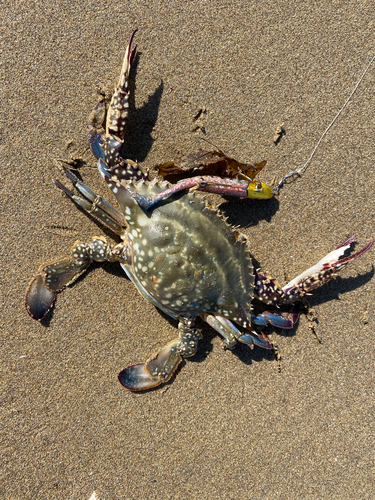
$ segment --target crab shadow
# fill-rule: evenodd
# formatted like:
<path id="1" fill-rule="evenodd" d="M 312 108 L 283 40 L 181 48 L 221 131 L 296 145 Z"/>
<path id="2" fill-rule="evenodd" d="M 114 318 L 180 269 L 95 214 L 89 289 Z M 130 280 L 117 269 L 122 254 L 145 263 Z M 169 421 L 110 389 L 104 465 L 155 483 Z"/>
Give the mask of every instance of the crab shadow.
<path id="1" fill-rule="evenodd" d="M 135 104 L 136 82 L 135 74 L 136 74 L 142 52 L 137 52 L 136 56 L 133 62 L 130 74 L 129 83 L 129 113 L 126 126 L 126 133 L 122 149 L 122 153 L 124 157 L 132 159 L 139 162 L 143 162 L 146 158 L 153 145 L 154 141 L 152 133 L 157 121 L 159 109 L 164 87 L 163 80 L 158 86 L 141 107 L 137 108 Z"/>
<path id="2" fill-rule="evenodd" d="M 241 228 L 245 228 L 255 226 L 262 220 L 270 222 L 272 218 L 279 209 L 279 200 L 275 197 L 268 200 L 255 200 L 243 199 L 224 197 L 225 201 L 219 207 L 222 212 L 228 217 L 227 222 L 234 226 L 240 226 Z"/>
<path id="3" fill-rule="evenodd" d="M 314 294 L 307 300 L 310 307 L 318 306 L 323 303 L 329 302 L 333 300 L 340 300 L 340 296 L 361 287 L 370 281 L 373 277 L 375 273 L 374 266 L 372 266 L 371 270 L 363 274 L 351 277 L 345 278 L 338 276 L 333 280 L 326 284 L 318 291 L 314 291 Z"/>

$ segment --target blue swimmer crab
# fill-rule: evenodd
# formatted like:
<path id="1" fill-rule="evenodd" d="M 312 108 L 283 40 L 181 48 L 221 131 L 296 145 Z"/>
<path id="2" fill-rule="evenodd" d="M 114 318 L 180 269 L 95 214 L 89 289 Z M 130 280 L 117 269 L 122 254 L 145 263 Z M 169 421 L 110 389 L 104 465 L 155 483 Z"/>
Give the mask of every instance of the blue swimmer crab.
<path id="1" fill-rule="evenodd" d="M 200 317 L 215 329 L 223 338 L 226 347 L 233 348 L 237 341 L 269 349 L 273 347 L 265 334 L 256 332 L 251 325 L 292 328 L 299 315 L 295 312 L 266 311 L 257 315 L 253 312 L 252 301 L 257 299 L 270 306 L 291 304 L 331 279 L 335 273 L 349 262 L 367 252 L 373 244 L 372 237 L 366 247 L 350 256 L 343 257 L 344 252 L 350 247 L 355 235 L 348 239 L 316 264 L 282 287 L 271 277 L 253 268 L 248 239 L 237 230 L 229 226 L 217 209 L 196 194 L 196 189 L 234 195 L 241 191 L 246 195 L 265 199 L 272 196 L 272 189 L 264 184 L 209 176 L 189 179 L 175 185 L 156 179 L 150 181 L 147 174 L 134 161 L 121 159 L 120 153 L 125 134 L 125 125 L 128 112 L 128 77 L 136 49 L 131 49 L 134 31 L 127 46 L 120 79 L 107 111 L 103 102 L 95 108 L 92 119 L 93 126 L 89 138 L 91 148 L 98 161 L 99 172 L 118 202 L 121 212 L 98 196 L 69 171 L 65 172 L 79 193 L 75 194 L 59 181 L 54 181 L 76 204 L 95 217 L 121 237 L 121 244 L 111 244 L 103 237 L 93 237 L 90 243 L 75 242 L 69 255 L 42 265 L 28 287 L 25 302 L 27 312 L 35 320 L 41 320 L 51 308 L 57 293 L 76 280 L 93 262 L 118 262 L 144 298 L 178 321 L 179 335 L 145 362 L 128 366 L 118 376 L 124 388 L 135 391 L 150 389 L 169 380 L 183 358 L 194 355 L 201 336 L 194 327 L 196 318 Z"/>

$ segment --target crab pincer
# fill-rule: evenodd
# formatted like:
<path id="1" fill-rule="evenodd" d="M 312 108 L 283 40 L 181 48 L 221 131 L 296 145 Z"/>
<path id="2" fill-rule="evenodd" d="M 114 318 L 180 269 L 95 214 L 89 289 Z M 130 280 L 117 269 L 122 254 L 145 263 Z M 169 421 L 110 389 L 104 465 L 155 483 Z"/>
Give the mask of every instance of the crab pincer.
<path id="1" fill-rule="evenodd" d="M 92 126 L 88 139 L 92 152 L 97 159 L 101 159 L 105 161 L 108 167 L 115 166 L 118 162 L 125 135 L 126 123 L 129 111 L 129 92 L 128 83 L 131 67 L 135 57 L 137 46 L 131 47 L 135 35 L 138 29 L 135 29 L 131 35 L 124 56 L 123 63 L 117 87 L 115 89 L 107 110 L 105 101 L 100 101 L 91 114 L 90 119 Z"/>

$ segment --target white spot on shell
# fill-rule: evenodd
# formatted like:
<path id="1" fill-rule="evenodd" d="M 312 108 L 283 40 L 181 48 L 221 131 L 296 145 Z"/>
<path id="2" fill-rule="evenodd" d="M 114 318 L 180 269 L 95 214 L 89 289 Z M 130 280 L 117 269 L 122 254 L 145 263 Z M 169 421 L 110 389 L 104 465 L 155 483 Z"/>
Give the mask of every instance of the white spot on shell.
<path id="1" fill-rule="evenodd" d="M 148 225 L 149 223 L 149 221 L 147 217 L 143 216 L 139 216 L 137 222 L 139 226 L 143 227 Z"/>

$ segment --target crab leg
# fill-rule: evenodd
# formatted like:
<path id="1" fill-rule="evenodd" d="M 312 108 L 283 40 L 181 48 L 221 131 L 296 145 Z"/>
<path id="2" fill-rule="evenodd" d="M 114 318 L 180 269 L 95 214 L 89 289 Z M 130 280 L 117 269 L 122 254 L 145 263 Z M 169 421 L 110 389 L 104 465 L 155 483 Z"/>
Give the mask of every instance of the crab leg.
<path id="1" fill-rule="evenodd" d="M 57 292 L 61 291 L 67 286 L 72 283 L 87 269 L 93 261 L 100 262 L 108 261 L 112 263 L 116 261 L 130 265 L 132 264 L 132 250 L 128 241 L 115 246 L 107 244 L 106 239 L 102 237 L 93 237 L 91 242 L 88 244 L 80 242 L 76 242 L 71 249 L 70 254 L 42 265 L 30 283 L 25 296 L 25 306 L 28 313 L 34 320 L 41 320 L 48 312 L 52 306 Z"/>
<path id="2" fill-rule="evenodd" d="M 58 180 L 54 180 L 56 186 L 63 191 L 80 207 L 90 214 L 95 216 L 97 218 L 104 224 L 117 234 L 123 234 L 126 223 L 125 219 L 122 213 L 101 197 L 96 195 L 90 188 L 83 183 L 70 171 L 64 168 L 65 173 L 82 196 L 78 196 L 74 194 L 63 184 Z"/>
<path id="3" fill-rule="evenodd" d="M 223 341 L 227 349 L 233 349 L 237 342 L 237 340 L 241 333 L 230 321 L 223 317 L 217 316 L 210 314 L 204 314 L 200 317 L 205 321 L 223 337 Z"/>
<path id="4" fill-rule="evenodd" d="M 247 326 L 248 332 L 244 334 L 237 329 L 230 320 L 222 316 L 215 314 L 205 314 L 201 315 L 202 319 L 208 323 L 213 328 L 223 337 L 224 343 L 228 349 L 233 349 L 237 341 L 244 343 L 250 346 L 256 345 L 266 349 L 270 349 L 273 348 L 267 338 L 262 338 L 249 326 Z"/>
<path id="5" fill-rule="evenodd" d="M 282 288 L 276 281 L 268 275 L 257 272 L 255 282 L 255 297 L 259 300 L 267 304 L 278 305 L 292 303 L 305 296 L 312 290 L 321 286 L 326 283 L 336 275 L 334 274 L 351 261 L 361 256 L 369 250 L 373 244 L 373 238 L 371 238 L 368 244 L 362 249 L 352 255 L 344 258 L 340 258 L 355 240 L 355 234 L 327 255 L 316 264 L 302 273 Z M 297 319 L 293 316 L 295 313 L 288 317 L 275 313 L 266 312 L 254 318 L 253 321 L 258 324 L 271 324 L 278 327 L 287 328 L 291 328 Z"/>
<path id="6" fill-rule="evenodd" d="M 141 207 L 147 210 L 159 202 L 178 192 L 188 189 L 191 191 L 197 190 L 231 196 L 235 196 L 244 198 L 265 199 L 270 199 L 273 195 L 273 191 L 271 187 L 263 183 L 251 181 L 250 182 L 238 179 L 229 179 L 216 176 L 197 176 L 180 181 L 155 196 L 149 197 L 144 196 L 135 191 L 131 192 L 133 197 Z"/>
<path id="7" fill-rule="evenodd" d="M 116 165 L 122 147 L 125 134 L 125 126 L 128 114 L 129 104 L 129 97 L 128 82 L 131 65 L 135 57 L 137 45 L 131 50 L 132 43 L 135 33 L 139 30 L 135 29 L 130 38 L 126 49 L 121 72 L 118 84 L 114 92 L 109 106 L 106 112 L 104 101 L 101 101 L 94 109 L 90 117 L 93 127 L 89 135 L 89 142 L 93 153 L 96 158 L 105 160 L 108 167 Z M 103 139 L 99 132 L 104 124 L 105 120 L 105 131 Z"/>
<path id="8" fill-rule="evenodd" d="M 120 372 L 118 378 L 121 384 L 127 389 L 133 391 L 138 391 L 150 389 L 168 381 L 184 357 L 188 357 L 192 356 L 196 353 L 198 341 L 201 337 L 200 333 L 197 333 L 193 326 L 193 320 L 186 318 L 182 318 L 179 323 L 178 327 L 180 332 L 179 338 L 172 341 L 151 357 L 145 363 L 141 363 L 129 366 Z"/>

